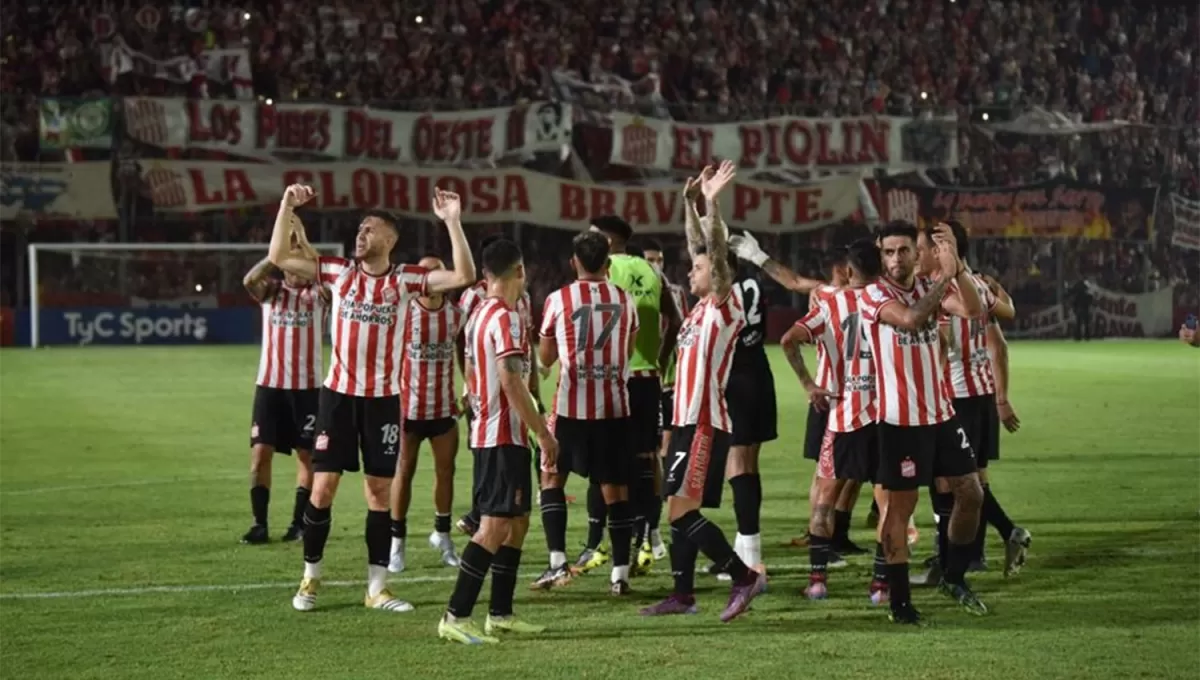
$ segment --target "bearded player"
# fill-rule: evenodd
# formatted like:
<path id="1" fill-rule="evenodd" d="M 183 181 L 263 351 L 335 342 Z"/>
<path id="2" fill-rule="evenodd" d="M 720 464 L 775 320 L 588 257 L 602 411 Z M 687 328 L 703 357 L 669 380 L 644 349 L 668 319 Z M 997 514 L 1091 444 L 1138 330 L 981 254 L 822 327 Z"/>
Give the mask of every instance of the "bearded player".
<path id="1" fill-rule="evenodd" d="M 1016 574 L 1024 564 L 1031 537 L 1028 531 L 1013 524 L 991 491 L 987 473 L 989 461 L 999 459 L 999 431 L 1002 423 L 1011 433 L 1019 429 L 1019 421 L 1007 398 L 1008 371 L 1007 347 L 996 321 L 1014 319 L 1015 312 L 1011 299 L 998 285 L 994 287 L 968 267 L 969 276 L 985 308 L 984 315 L 970 319 L 942 314 L 941 328 L 947 348 L 943 377 L 947 390 L 952 394 L 954 411 L 974 450 L 984 495 L 981 520 L 972 549 L 972 569 L 986 569 L 983 550 L 988 524 L 995 526 L 1006 546 L 1005 576 Z M 945 566 L 947 526 L 951 515 L 953 498 L 943 491 L 936 489 L 931 493 L 938 522 L 937 544 L 939 560 L 925 579 L 926 585 L 937 585 Z M 936 245 L 927 230 L 922 230 L 918 237 L 919 273 L 927 277 L 937 268 Z M 968 234 L 960 222 L 952 220 L 947 223 L 955 238 L 958 257 L 966 264 L 969 251 Z"/>
<path id="2" fill-rule="evenodd" d="M 443 294 L 430 294 L 411 300 L 403 341 L 404 356 L 401 373 L 402 397 L 402 423 L 400 457 L 390 496 L 392 541 L 389 568 L 390 573 L 402 573 L 406 566 L 407 519 L 420 446 L 425 441 L 429 441 L 434 463 L 434 528 L 428 539 L 430 546 L 439 552 L 443 565 L 457 568 L 458 562 L 450 532 L 455 462 L 458 446 L 458 407 L 454 389 L 455 340 L 463 326 L 464 312 Z M 429 271 L 442 271 L 446 267 L 438 257 L 424 257 L 417 265 Z"/>
<path id="3" fill-rule="evenodd" d="M 949 544 L 942 590 L 971 613 L 984 614 L 987 610 L 967 584 L 965 576 L 978 524 L 982 495 L 972 446 L 959 425 L 940 377 L 941 342 L 936 315 L 940 312 L 975 319 L 985 310 L 969 273 L 958 257 L 953 233 L 943 224 L 933 232 L 940 269 L 937 281 L 917 276 L 917 229 L 908 222 L 891 222 L 878 232 L 886 275 L 866 287 L 860 301 L 863 327 L 871 346 L 877 383 L 876 394 L 880 463 L 877 480 L 886 497 L 883 534 L 892 622 L 918 625 L 923 620 L 911 601 L 906 530 L 921 488 L 941 477 L 953 498 L 954 509 L 947 530 Z"/>
<path id="4" fill-rule="evenodd" d="M 330 287 L 332 295 L 332 357 L 330 370 L 320 394 L 314 446 L 314 486 L 304 514 L 304 576 L 291 604 L 299 611 L 314 610 L 322 576 L 324 549 L 331 529 L 331 508 L 344 472 L 363 470 L 367 512 L 365 532 L 368 562 L 368 583 L 364 604 L 371 609 L 396 612 L 410 611 L 413 606 L 391 594 L 386 585 L 390 554 L 389 490 L 396 471 L 401 421 L 400 347 L 410 300 L 418 296 L 443 293 L 468 285 L 475 279 L 475 265 L 461 225 L 461 207 L 458 195 L 438 189 L 433 199 L 435 214 L 445 222 L 452 247 L 454 271 L 429 271 L 410 265 L 392 265 L 390 258 L 400 232 L 395 218 L 384 212 L 370 211 L 363 217 L 356 237 L 355 259 L 303 256 L 287 252 L 295 209 L 316 195 L 310 187 L 290 185 L 285 192 L 270 243 L 270 260 L 282 270 L 302 277 L 317 278 Z"/>
<path id="5" fill-rule="evenodd" d="M 653 512 L 639 529 L 635 544 L 641 546 L 637 560 L 637 568 L 667 557 L 667 548 L 661 537 L 660 526 L 662 505 L 661 500 L 652 506 Z M 662 378 L 662 395 L 660 416 L 661 442 L 659 450 L 660 465 L 666 458 L 669 441 L 673 428 L 674 392 L 676 372 L 675 353 L 672 352 Z M 664 249 L 658 241 L 651 239 L 644 242 L 643 257 L 662 274 L 681 318 L 686 318 L 690 311 L 687 291 L 684 287 L 669 281 L 665 274 L 666 259 Z M 664 314 L 660 319 L 661 334 L 665 342 L 672 330 L 668 319 Z"/>
<path id="6" fill-rule="evenodd" d="M 297 465 L 297 482 L 291 522 L 281 539 L 286 542 L 298 540 L 303 534 L 303 512 L 308 503 L 313 476 L 311 455 L 323 359 L 322 336 L 325 327 L 326 293 L 318 282 L 286 273 L 279 279 L 272 275 L 276 269 L 265 257 L 246 274 L 243 286 L 261 306 L 263 335 L 253 408 L 251 434 L 251 504 L 254 524 L 241 539 L 245 544 L 263 544 L 269 542 L 268 519 L 273 453 L 288 455 L 295 449 Z"/>
<path id="7" fill-rule="evenodd" d="M 732 290 L 732 273 L 728 265 L 728 235 L 717 200 L 718 193 L 734 179 L 735 166 L 726 160 L 717 171 L 707 167 L 699 179 L 689 179 L 684 191 L 688 245 L 693 265 L 689 279 L 693 295 L 699 299 L 680 332 L 678 344 L 676 401 L 665 488 L 672 538 L 670 547 L 674 592 L 662 602 L 642 610 L 644 616 L 696 613 L 694 588 L 697 555 L 702 550 L 721 572 L 730 574 L 732 581 L 731 595 L 720 619 L 726 623 L 748 610 L 752 600 L 766 588 L 766 575 L 750 568 L 735 552 L 721 530 L 701 513 L 701 508 L 719 508 L 732 429 L 725 395 L 732 358 L 745 316 Z M 701 192 L 707 201 L 707 217 L 702 224 L 694 203 Z"/>

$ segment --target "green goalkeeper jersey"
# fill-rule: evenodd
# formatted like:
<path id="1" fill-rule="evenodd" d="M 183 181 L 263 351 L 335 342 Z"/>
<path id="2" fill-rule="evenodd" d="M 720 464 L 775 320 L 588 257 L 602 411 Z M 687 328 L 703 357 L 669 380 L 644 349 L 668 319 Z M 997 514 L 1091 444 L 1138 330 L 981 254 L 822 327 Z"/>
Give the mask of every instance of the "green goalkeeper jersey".
<path id="1" fill-rule="evenodd" d="M 635 342 L 634 353 L 630 361 L 631 376 L 657 375 L 657 363 L 662 341 L 661 318 L 661 297 L 663 282 L 656 269 L 644 259 L 625 254 L 615 254 L 610 257 L 609 278 L 617 286 L 631 294 L 636 304 L 639 326 Z"/>

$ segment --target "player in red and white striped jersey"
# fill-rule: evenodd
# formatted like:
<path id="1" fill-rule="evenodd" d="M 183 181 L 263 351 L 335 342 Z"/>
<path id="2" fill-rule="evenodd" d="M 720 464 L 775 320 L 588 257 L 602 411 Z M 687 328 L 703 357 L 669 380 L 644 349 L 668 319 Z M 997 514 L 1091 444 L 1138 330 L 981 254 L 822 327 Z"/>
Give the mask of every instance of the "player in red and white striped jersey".
<path id="1" fill-rule="evenodd" d="M 878 247 L 870 240 L 857 242 L 844 249 L 849 276 L 846 288 L 817 294 L 815 305 L 783 338 L 784 353 L 813 402 L 827 401 L 831 392 L 820 388 L 809 374 L 799 351 L 799 342 L 816 342 L 830 360 L 831 382 L 839 386 L 829 407 L 828 427 L 818 462 L 816 499 L 810 521 L 810 582 L 805 594 L 811 599 L 823 599 L 827 596 L 826 569 L 832 552 L 837 552 L 834 510 L 847 485 L 853 482 L 856 494 L 862 483 L 874 478 L 878 465 L 874 402 L 875 378 L 871 350 L 861 332 L 859 301 L 862 290 L 880 275 L 882 266 Z"/>
<path id="2" fill-rule="evenodd" d="M 455 460 L 458 447 L 458 404 L 454 388 L 454 344 L 464 324 L 464 313 L 442 293 L 413 299 L 410 303 L 407 325 L 404 330 L 401 377 L 402 391 L 401 398 L 402 422 L 400 459 L 391 489 L 391 554 L 389 570 L 392 574 L 404 572 L 406 561 L 407 516 L 411 500 L 412 484 L 421 443 L 427 439 L 430 443 L 435 467 L 434 490 L 434 531 L 429 536 L 429 544 L 440 552 L 443 565 L 457 567 L 458 562 L 450 532 Z M 424 257 L 417 265 L 429 271 L 445 270 L 445 264 L 438 257 Z"/>
<path id="3" fill-rule="evenodd" d="M 972 448 L 956 419 L 940 378 L 941 341 L 936 316 L 939 311 L 974 319 L 984 311 L 967 269 L 958 257 L 953 234 L 946 225 L 939 225 L 933 234 L 940 270 L 937 281 L 916 275 L 918 254 L 917 229 L 907 222 L 891 222 L 880 231 L 879 238 L 886 275 L 867 287 L 861 297 L 861 317 L 875 362 L 878 430 L 881 459 L 877 481 L 886 492 L 887 508 L 883 532 L 893 622 L 916 624 L 921 620 L 910 600 L 906 530 L 920 487 L 932 484 L 935 477 L 946 479 L 954 508 L 949 534 L 950 545 L 943 590 L 974 614 L 987 611 L 964 580 L 982 497 Z"/>
<path id="4" fill-rule="evenodd" d="M 465 324 L 481 302 L 487 297 L 487 281 L 483 279 L 462 291 L 457 304 L 464 314 L 464 328 L 456 340 L 457 360 L 461 370 L 465 371 Z M 528 291 L 522 291 L 516 306 L 517 312 L 525 324 L 526 332 L 532 337 L 536 331 L 532 311 L 532 303 Z M 537 364 L 536 352 L 530 357 L 533 363 L 528 382 L 528 386 L 540 413 L 544 414 L 545 410 L 540 395 L 540 379 L 541 373 Z M 456 522 L 456 527 L 463 533 L 469 536 L 477 529 L 480 519 L 478 510 L 473 504 L 471 509 Z M 499 235 L 493 235 L 484 238 L 480 244 L 481 252 L 492 243 L 502 239 Z M 464 414 L 469 424 L 472 416 L 469 408 L 465 406 L 467 389 L 465 384 L 463 393 L 464 403 Z M 535 447 L 535 464 L 537 459 L 537 451 Z M 540 476 L 536 481 L 540 484 Z"/>
<path id="5" fill-rule="evenodd" d="M 265 257 L 247 273 L 244 279 L 245 288 L 261 307 L 263 336 L 252 416 L 251 439 L 251 502 L 254 524 L 242 538 L 244 544 L 263 544 L 269 541 L 268 520 L 273 453 L 289 454 L 295 449 L 297 465 L 297 482 L 291 523 L 281 540 L 297 541 L 303 534 L 302 518 L 312 486 L 312 447 L 322 364 L 322 335 L 325 329 L 326 293 L 318 283 L 285 273 L 281 279 L 274 277 L 275 269 Z"/>
<path id="6" fill-rule="evenodd" d="M 633 516 L 629 500 L 629 487 L 635 461 L 635 444 L 630 438 L 630 397 L 627 383 L 639 320 L 633 295 L 608 280 L 609 243 L 603 234 L 587 231 L 574 237 L 572 264 L 579 279 L 548 295 L 543 306 L 539 346 L 540 364 L 548 367 L 556 361 L 561 363 L 551 417 L 552 428 L 560 447 L 557 471 L 542 471 L 540 506 L 549 554 L 549 567 L 533 584 L 534 589 L 548 589 L 572 580 L 566 552 L 567 508 L 564 490 L 569 473 L 574 472 L 598 485 L 606 506 L 613 561 L 611 591 L 615 596 L 629 593 Z"/>
<path id="7" fill-rule="evenodd" d="M 366 538 L 368 557 L 368 585 L 365 606 L 386 611 L 410 611 L 412 606 L 391 594 L 386 583 L 390 549 L 389 491 L 395 472 L 400 433 L 401 344 L 409 302 L 417 296 L 444 293 L 469 284 L 475 277 L 475 265 L 461 225 L 461 207 L 458 195 L 437 189 L 432 201 L 435 214 L 446 223 L 453 251 L 454 271 L 431 271 L 408 265 L 392 265 L 390 257 L 400 233 L 396 219 L 384 211 L 369 211 L 360 222 L 354 260 L 332 257 L 313 258 L 315 251 L 302 256 L 287 252 L 286 246 L 293 233 L 304 243 L 303 230 L 293 211 L 315 195 L 311 188 L 293 184 L 286 189 L 270 243 L 270 261 L 287 273 L 319 279 L 330 287 L 332 298 L 332 357 L 330 370 L 320 394 L 314 448 L 315 477 L 311 497 L 304 514 L 304 578 L 291 604 L 299 611 L 313 610 L 320 583 L 323 553 L 330 529 L 331 507 L 343 472 L 360 470 L 360 443 L 367 505 Z"/>
<path id="8" fill-rule="evenodd" d="M 981 276 L 972 271 L 971 280 L 986 310 L 981 317 L 969 319 L 943 314 L 941 328 L 947 351 L 943 379 L 952 398 L 954 411 L 973 448 L 983 491 L 982 515 L 973 545 L 971 569 L 985 569 L 983 551 L 988 524 L 994 525 L 1006 546 L 1005 575 L 1015 574 L 1023 567 L 1032 535 L 1011 521 L 992 492 L 987 473 L 989 461 L 998 459 L 1001 422 L 1013 432 L 1019 427 L 1019 422 L 1007 398 L 1007 354 L 997 355 L 996 348 L 1006 349 L 997 320 L 1010 320 L 1016 315 L 1010 297 L 996 284 L 995 289 Z M 933 244 L 927 231 L 921 231 L 918 242 L 921 274 L 936 267 Z M 953 220 L 947 223 L 955 237 L 959 257 L 965 261 L 969 250 L 968 235 L 961 223 Z M 944 557 L 948 518 L 938 513 L 938 557 Z M 995 371 L 993 361 L 999 359 Z"/>
<path id="9" fill-rule="evenodd" d="M 637 562 L 639 567 L 652 561 L 664 559 L 668 555 L 666 543 L 661 539 L 660 526 L 662 505 L 661 498 L 656 496 L 649 510 L 644 526 L 637 527 L 639 535 L 635 536 L 635 546 L 642 546 Z M 662 376 L 662 392 L 660 413 L 661 435 L 659 455 L 660 477 L 662 462 L 666 459 L 673 423 L 676 365 L 673 351 L 668 365 Z M 661 272 L 665 272 L 665 252 L 660 242 L 650 239 L 643 244 L 643 257 Z M 687 288 L 667 281 L 667 288 L 681 319 L 686 318 L 690 310 Z M 671 322 L 667 314 L 660 315 L 660 334 L 665 340 L 670 330 Z M 647 560 L 645 555 L 647 542 L 651 560 Z"/>
<path id="10" fill-rule="evenodd" d="M 555 468 L 558 446 L 542 416 L 538 413 L 527 383 L 531 366 L 531 350 L 526 326 L 515 307 L 525 287 L 525 271 L 520 249 L 514 242 L 501 238 L 485 248 L 482 255 L 488 294 L 468 319 L 466 329 L 466 378 L 469 404 L 473 413 L 469 440 L 475 462 L 473 492 L 482 521 L 461 556 L 459 576 L 438 630 L 440 637 L 467 644 L 496 641 L 495 632 L 537 633 L 545 628 L 513 619 L 513 599 L 524 539 L 527 531 L 532 492 L 530 430 L 542 446 L 542 461 L 548 471 Z M 488 570 L 493 571 L 490 610 L 483 632 L 470 619 Z"/>
<path id="11" fill-rule="evenodd" d="M 698 551 L 703 551 L 720 572 L 728 573 L 733 578 L 730 599 L 720 618 L 726 622 L 742 614 L 766 585 L 766 576 L 750 568 L 740 559 L 721 530 L 701 514 L 701 507 L 719 507 L 724 484 L 725 463 L 731 443 L 731 426 L 725 394 L 738 335 L 746 320 L 732 288 L 732 274 L 728 260 L 728 234 L 716 196 L 733 180 L 736 171 L 733 163 L 725 161 L 716 172 L 708 166 L 697 180 L 689 179 L 684 190 L 686 232 L 692 267 L 689 277 L 692 293 L 699 299 L 685 321 L 678 337 L 675 409 L 665 488 L 672 533 L 671 564 L 675 582 L 673 593 L 665 600 L 641 611 L 644 616 L 695 613 L 694 578 Z M 702 222 L 695 203 L 701 192 L 707 201 L 707 216 Z"/>

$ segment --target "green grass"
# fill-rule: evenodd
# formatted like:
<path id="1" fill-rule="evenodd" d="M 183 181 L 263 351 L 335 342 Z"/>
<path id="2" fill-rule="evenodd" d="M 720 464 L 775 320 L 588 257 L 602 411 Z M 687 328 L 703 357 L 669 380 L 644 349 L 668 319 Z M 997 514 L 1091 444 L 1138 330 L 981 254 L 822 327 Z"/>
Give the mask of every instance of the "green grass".
<path id="1" fill-rule="evenodd" d="M 1011 516 L 1035 535 L 1030 565 L 1010 582 L 994 572 L 977 575 L 976 588 L 994 612 L 986 618 L 970 618 L 930 591 L 917 590 L 916 601 L 934 625 L 921 631 L 896 629 L 866 603 L 867 559 L 831 575 L 831 600 L 813 604 L 800 597 L 806 553 L 782 546 L 807 518 L 806 493 L 812 465 L 800 456 L 805 410 L 780 355 L 773 355 L 780 390 L 781 438 L 764 450 L 764 546 L 773 584 L 752 613 L 728 626 L 716 621 L 727 587 L 699 576 L 701 616 L 644 620 L 635 609 L 669 586 L 665 564 L 649 579 L 635 581 L 636 597 L 618 602 L 607 596 L 604 576 L 589 576 L 554 594 L 531 594 L 525 586 L 546 557 L 536 514 L 517 597 L 518 612 L 552 627 L 545 640 L 511 640 L 495 648 L 461 648 L 436 640 L 435 629 L 455 573 L 440 567 L 422 539 L 432 514 L 429 465 L 421 466 L 411 519 L 416 546 L 395 590 L 416 604 L 414 613 L 395 615 L 363 610 L 360 584 L 326 588 L 318 612 L 299 615 L 289 605 L 302 565 L 298 545 L 240 546 L 236 541 L 248 524 L 247 442 L 256 348 L 10 350 L 0 354 L 0 676 L 16 678 L 371 678 L 422 677 L 769 678 L 773 677 L 1042 678 L 1195 678 L 1200 651 L 1200 354 L 1173 342 L 1075 343 L 1022 343 L 1013 345 L 1013 399 L 1025 428 L 1003 439 L 1003 459 L 993 470 L 994 489 Z M 364 579 L 363 501 L 356 482 L 342 487 L 327 554 L 326 580 L 357 581 Z M 291 460 L 276 457 L 272 533 L 284 530 L 293 486 Z M 469 458 L 461 458 L 456 510 L 468 499 Z M 923 500 L 917 517 L 924 533 L 917 557 L 928 553 L 930 512 Z M 583 508 L 571 507 L 572 546 L 581 539 Z M 145 592 L 154 586 L 214 586 L 208 591 Z M 862 524 L 865 501 L 854 523 L 856 540 L 871 541 Z M 731 534 L 731 510 L 712 513 Z M 993 533 L 988 550 L 996 564 L 1002 549 Z M 78 592 L 79 596 L 43 598 L 18 596 Z"/>

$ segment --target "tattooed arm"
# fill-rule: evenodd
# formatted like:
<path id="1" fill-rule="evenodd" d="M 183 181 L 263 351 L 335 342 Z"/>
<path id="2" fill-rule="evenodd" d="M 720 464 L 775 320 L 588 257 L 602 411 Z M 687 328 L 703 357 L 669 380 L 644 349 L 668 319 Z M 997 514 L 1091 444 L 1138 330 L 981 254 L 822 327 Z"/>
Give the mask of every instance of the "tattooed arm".
<path id="1" fill-rule="evenodd" d="M 708 229 L 706 236 L 707 250 L 712 270 L 712 279 L 713 293 L 718 299 L 722 299 L 730 292 L 732 285 L 732 273 L 728 260 L 729 242 L 728 230 L 721 216 L 718 203 L 715 198 L 709 202 Z"/>
<path id="2" fill-rule="evenodd" d="M 807 294 L 824 282 L 808 278 L 800 275 L 781 263 L 771 258 L 764 252 L 751 232 L 746 231 L 740 235 L 736 235 L 730 238 L 730 248 L 735 252 L 739 259 L 748 261 L 759 267 L 775 281 L 791 291 L 803 294 Z"/>
<path id="3" fill-rule="evenodd" d="M 921 329 L 933 313 L 940 309 L 950 278 L 943 278 L 934 284 L 928 293 L 910 307 L 894 300 L 898 304 L 886 304 L 879 309 L 879 319 L 885 323 L 906 330 L 913 331 Z"/>
<path id="4" fill-rule="evenodd" d="M 701 220 L 696 203 L 696 199 L 700 191 L 700 179 L 689 178 L 683 192 L 685 216 L 685 232 L 690 259 L 694 261 L 706 245 L 706 241 L 704 231 L 701 225 Z"/>
<path id="5" fill-rule="evenodd" d="M 261 303 L 267 300 L 274 294 L 277 283 L 269 276 L 275 268 L 268 257 L 261 260 L 253 266 L 245 276 L 243 280 L 244 287 L 255 300 Z"/>

